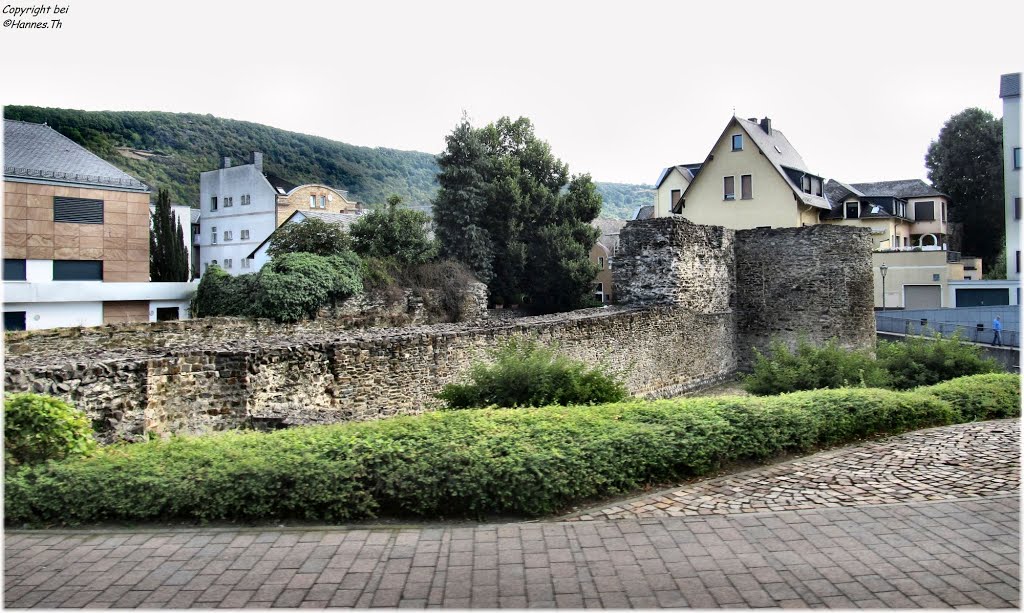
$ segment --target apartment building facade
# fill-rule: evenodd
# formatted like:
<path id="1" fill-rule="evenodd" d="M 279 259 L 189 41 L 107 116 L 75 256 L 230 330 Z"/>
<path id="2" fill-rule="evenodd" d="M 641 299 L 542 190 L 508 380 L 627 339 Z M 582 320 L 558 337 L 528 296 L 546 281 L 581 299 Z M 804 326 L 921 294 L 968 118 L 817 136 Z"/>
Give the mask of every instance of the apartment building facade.
<path id="1" fill-rule="evenodd" d="M 321 184 L 296 185 L 272 174 L 264 172 L 262 152 L 253 151 L 247 164 L 233 166 L 229 157 L 223 157 L 219 169 L 200 173 L 200 198 L 201 214 L 198 228 L 193 237 L 193 243 L 198 252 L 198 275 L 204 274 L 210 265 L 218 265 L 227 272 L 234 275 L 257 272 L 264 262 L 249 257 L 274 231 L 277 227 L 297 211 L 317 211 L 335 213 L 352 213 L 361 209 L 357 202 L 348 200 L 344 192 Z"/>
<path id="2" fill-rule="evenodd" d="M 150 188 L 44 124 L 4 120 L 4 321 L 7 331 L 186 318 L 194 285 L 187 283 L 149 283 Z"/>
<path id="3" fill-rule="evenodd" d="M 1000 82 L 1000 95 L 1003 105 L 1003 117 L 1002 121 L 1003 139 L 1004 179 L 1005 201 L 1005 249 L 1008 279 L 1019 280 L 1021 271 L 1021 200 L 1022 194 L 1021 161 L 1021 110 L 1020 101 L 1021 73 L 1002 74 Z"/>

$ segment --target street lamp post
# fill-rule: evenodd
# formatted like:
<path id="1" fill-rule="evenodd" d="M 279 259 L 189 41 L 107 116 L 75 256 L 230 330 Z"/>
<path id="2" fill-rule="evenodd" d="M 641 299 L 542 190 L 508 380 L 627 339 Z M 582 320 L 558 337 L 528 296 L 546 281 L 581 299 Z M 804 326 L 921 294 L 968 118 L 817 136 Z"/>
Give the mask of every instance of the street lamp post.
<path id="1" fill-rule="evenodd" d="M 886 303 L 885 284 L 886 274 L 888 268 L 885 263 L 882 263 L 879 268 L 882 280 L 882 311 L 884 312 L 886 309 Z"/>

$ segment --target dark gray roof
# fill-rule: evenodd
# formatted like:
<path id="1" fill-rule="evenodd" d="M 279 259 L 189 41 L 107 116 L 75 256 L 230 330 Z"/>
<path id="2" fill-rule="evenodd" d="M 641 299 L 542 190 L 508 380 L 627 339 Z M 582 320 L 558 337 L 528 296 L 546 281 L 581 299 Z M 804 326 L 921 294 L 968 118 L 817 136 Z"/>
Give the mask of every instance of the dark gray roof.
<path id="1" fill-rule="evenodd" d="M 666 178 L 670 175 L 673 170 L 678 170 L 688 182 L 693 180 L 702 165 L 699 163 L 692 163 L 690 164 L 680 164 L 664 168 L 655 184 L 655 189 L 659 188 Z"/>
<path id="2" fill-rule="evenodd" d="M 649 219 L 654 217 L 655 209 L 654 205 L 647 205 L 645 206 L 639 207 L 634 216 L 634 219 L 638 220 Z"/>
<path id="3" fill-rule="evenodd" d="M 908 179 L 865 183 L 854 183 L 849 185 L 857 189 L 865 196 L 894 196 L 900 198 L 913 198 L 933 196 L 940 196 L 949 197 L 924 181 L 919 179 Z"/>
<path id="4" fill-rule="evenodd" d="M 271 173 L 265 173 L 264 175 L 270 184 L 279 194 L 283 195 L 287 194 L 297 187 L 297 185 L 281 178 Z"/>
<path id="5" fill-rule="evenodd" d="M 147 185 L 102 159 L 46 125 L 6 119 L 4 123 L 4 174 L 5 178 L 34 180 L 52 183 L 70 184 L 111 189 L 146 192 L 150 191 Z"/>
<path id="6" fill-rule="evenodd" d="M 199 223 L 200 219 L 201 213 L 200 209 L 196 208 L 190 208 L 190 215 L 191 223 L 194 224 Z"/>
<path id="7" fill-rule="evenodd" d="M 1020 97 L 1020 91 L 1021 73 L 1013 73 L 1001 75 L 1000 84 L 1000 98 L 1011 97 Z"/>
<path id="8" fill-rule="evenodd" d="M 780 130 L 772 128 L 769 135 L 758 122 L 753 122 L 749 120 L 736 117 L 734 119 L 743 127 L 759 149 L 773 165 L 784 179 L 790 183 L 795 195 L 805 204 L 823 209 L 831 209 L 827 200 L 823 197 L 803 192 L 801 186 L 794 183 L 789 175 L 782 167 L 786 167 L 807 174 L 813 174 L 808 169 L 803 159 Z"/>
<path id="9" fill-rule="evenodd" d="M 605 246 L 609 251 L 613 251 L 614 245 L 621 230 L 626 224 L 628 220 L 612 219 L 596 219 L 591 222 L 591 225 L 599 230 L 601 234 L 598 239 L 598 242 Z"/>

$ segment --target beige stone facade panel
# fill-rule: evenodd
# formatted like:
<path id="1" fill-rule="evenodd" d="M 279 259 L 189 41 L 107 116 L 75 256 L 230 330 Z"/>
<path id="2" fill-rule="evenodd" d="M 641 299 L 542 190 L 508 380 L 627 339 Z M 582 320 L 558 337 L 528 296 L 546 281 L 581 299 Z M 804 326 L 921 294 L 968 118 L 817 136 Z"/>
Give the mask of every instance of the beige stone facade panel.
<path id="1" fill-rule="evenodd" d="M 33 246 L 40 247 L 48 247 L 52 248 L 54 245 L 54 239 L 52 229 L 52 224 L 48 229 L 45 222 L 38 222 L 28 221 L 27 245 L 31 247 Z"/>
<path id="2" fill-rule="evenodd" d="M 109 301 L 103 303 L 103 308 L 104 324 L 142 322 L 149 321 L 149 303 L 146 301 Z"/>
<path id="3" fill-rule="evenodd" d="M 5 242 L 3 250 L 3 258 L 22 259 L 27 258 L 27 248 L 23 245 L 15 246 Z"/>
<path id="4" fill-rule="evenodd" d="M 98 238 L 103 238 L 104 234 L 104 226 L 97 224 L 70 224 L 68 225 L 77 227 L 79 236 L 83 238 L 87 237 Z"/>
<path id="5" fill-rule="evenodd" d="M 53 259 L 53 250 L 52 246 L 48 247 L 34 246 L 28 246 L 25 257 L 28 259 Z"/>
<path id="6" fill-rule="evenodd" d="M 103 227 L 103 235 L 105 238 L 118 239 L 127 239 L 128 227 L 124 225 L 105 224 Z"/>
<path id="7" fill-rule="evenodd" d="M 7 208 L 19 207 L 27 207 L 27 195 L 13 192 L 5 191 L 5 197 L 4 204 L 5 212 Z"/>
<path id="8" fill-rule="evenodd" d="M 32 198 L 30 195 L 27 210 L 27 218 L 32 220 L 53 221 L 53 209 L 52 200 L 45 204 L 33 203 Z"/>
<path id="9" fill-rule="evenodd" d="M 27 221 L 23 219 L 5 219 L 4 230 L 5 235 L 20 235 L 23 244 L 27 234 Z"/>
<path id="10" fill-rule="evenodd" d="M 81 246 L 79 250 L 79 258 L 74 259 L 93 260 L 99 260 L 104 258 L 104 250 L 100 247 L 93 247 Z M 95 239 L 81 239 L 84 240 L 97 240 Z"/>
<path id="11" fill-rule="evenodd" d="M 78 198 L 81 197 L 82 188 L 64 187 L 55 187 L 53 194 L 54 196 Z"/>
<path id="12" fill-rule="evenodd" d="M 105 221 L 110 221 L 105 217 L 113 214 L 127 214 L 127 209 L 128 205 L 126 202 L 108 201 L 104 201 L 104 209 Z"/>

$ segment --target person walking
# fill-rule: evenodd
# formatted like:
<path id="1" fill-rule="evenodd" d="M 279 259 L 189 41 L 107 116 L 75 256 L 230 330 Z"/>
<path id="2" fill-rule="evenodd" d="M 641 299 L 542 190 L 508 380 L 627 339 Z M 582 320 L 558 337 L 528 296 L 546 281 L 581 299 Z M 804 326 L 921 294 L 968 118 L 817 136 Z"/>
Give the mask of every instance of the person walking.
<path id="1" fill-rule="evenodd" d="M 1002 346 L 1001 339 L 1001 322 L 999 316 L 996 316 L 992 324 L 994 335 L 992 343 L 993 346 Z"/>

